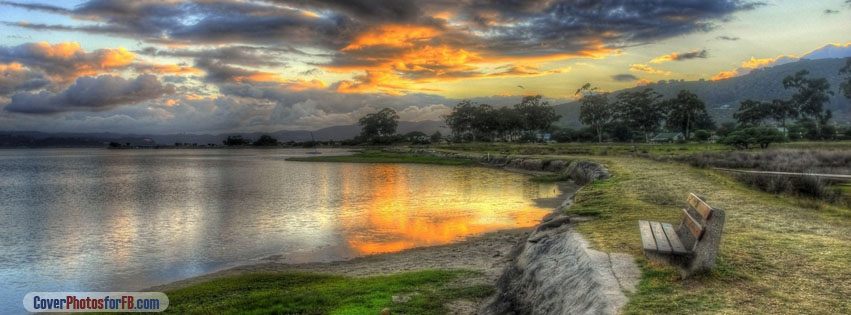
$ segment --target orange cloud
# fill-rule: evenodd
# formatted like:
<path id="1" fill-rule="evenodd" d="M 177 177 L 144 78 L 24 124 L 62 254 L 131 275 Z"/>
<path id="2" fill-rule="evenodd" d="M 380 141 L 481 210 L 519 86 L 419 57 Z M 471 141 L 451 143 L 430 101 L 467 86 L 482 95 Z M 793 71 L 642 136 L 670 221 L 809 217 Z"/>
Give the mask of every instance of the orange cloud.
<path id="1" fill-rule="evenodd" d="M 742 62 L 741 66 L 729 71 L 721 71 L 710 79 L 714 81 L 726 79 L 734 77 L 748 74 L 754 69 L 766 67 L 780 64 L 794 61 L 799 59 L 799 57 L 792 55 L 778 55 L 777 57 L 769 58 L 763 58 L 759 59 L 752 57 L 748 60 Z"/>
<path id="2" fill-rule="evenodd" d="M 129 66 L 137 56 L 123 48 L 104 48 L 89 52 L 83 50 L 78 42 L 70 42 L 51 44 L 44 42 L 37 42 L 19 46 L 27 56 L 27 61 L 21 61 L 30 68 L 36 68 L 43 71 L 56 82 L 69 83 L 81 76 L 93 75 L 111 72 Z"/>
<path id="3" fill-rule="evenodd" d="M 15 62 L 11 62 L 13 63 L 5 64 L 0 64 L 0 73 L 7 72 L 7 71 L 12 72 L 12 71 L 16 72 L 25 71 L 24 67 L 19 63 Z"/>
<path id="4" fill-rule="evenodd" d="M 238 82 L 273 82 L 280 83 L 282 87 L 292 91 L 301 91 L 315 89 L 322 89 L 327 87 L 327 85 L 324 81 L 317 79 L 308 80 L 300 79 L 289 79 L 281 77 L 279 74 L 268 72 L 261 72 L 257 71 L 246 75 L 233 76 L 232 80 Z"/>
<path id="5" fill-rule="evenodd" d="M 345 53 L 334 63 L 323 66 L 327 71 L 343 73 L 354 71 L 366 71 L 366 75 L 360 75 L 351 80 L 340 81 L 336 90 L 347 93 L 366 93 L 379 92 L 396 94 L 411 90 L 424 90 L 415 86 L 419 84 L 453 81 L 463 79 L 549 75 L 569 71 L 570 67 L 556 69 L 540 70 L 535 66 L 527 65 L 572 58 L 602 58 L 616 51 L 605 47 L 599 43 L 588 49 L 577 53 L 544 55 L 518 56 L 507 56 L 499 53 L 474 50 L 477 45 L 466 45 L 461 49 L 455 42 L 449 43 L 442 41 L 446 37 L 443 31 L 432 27 L 390 24 L 376 27 L 355 38 L 350 44 L 340 51 Z M 497 69 L 508 68 L 504 71 L 487 73 L 481 69 L 482 65 L 500 65 Z"/>
<path id="6" fill-rule="evenodd" d="M 630 67 L 630 71 L 643 72 L 649 73 L 652 74 L 658 74 L 666 76 L 670 75 L 672 73 L 669 71 L 667 71 L 656 69 L 644 64 L 632 64 Z"/>
<path id="7" fill-rule="evenodd" d="M 653 83 L 652 82 L 652 81 L 645 79 L 641 79 L 636 82 L 636 87 L 641 86 L 645 86 Z"/>
<path id="8" fill-rule="evenodd" d="M 411 81 L 399 77 L 391 72 L 381 71 L 366 71 L 366 75 L 359 75 L 354 78 L 354 81 L 348 80 L 343 80 L 339 82 L 336 91 L 343 93 L 369 93 L 380 92 L 395 95 L 399 95 L 403 94 L 398 90 L 409 90 L 412 83 Z"/>
<path id="9" fill-rule="evenodd" d="M 343 51 L 356 50 L 373 46 L 410 47 L 417 41 L 424 41 L 438 36 L 441 32 L 431 27 L 403 25 L 381 25 L 359 36 L 350 44 L 341 50 Z"/>
<path id="10" fill-rule="evenodd" d="M 737 75 L 736 71 L 721 71 L 720 73 L 712 77 L 711 80 L 714 81 L 726 79 L 731 78 Z"/>

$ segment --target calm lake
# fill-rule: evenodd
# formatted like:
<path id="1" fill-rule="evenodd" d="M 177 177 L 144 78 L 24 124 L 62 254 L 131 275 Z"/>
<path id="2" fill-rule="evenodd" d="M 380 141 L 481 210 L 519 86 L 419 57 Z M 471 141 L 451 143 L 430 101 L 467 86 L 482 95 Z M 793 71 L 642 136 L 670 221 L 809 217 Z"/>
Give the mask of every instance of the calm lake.
<path id="1" fill-rule="evenodd" d="M 259 262 L 265 257 L 280 255 L 289 263 L 342 260 L 358 256 L 463 240 L 467 236 L 494 230 L 534 225 L 557 204 L 560 191 L 556 184 L 531 183 L 527 176 L 481 167 L 438 166 L 407 164 L 369 164 L 290 162 L 286 157 L 306 155 L 307 150 L 238 150 L 216 149 L 172 150 L 41 149 L 37 150 L 0 150 L 0 310 L 21 310 L 23 296 L 30 291 L 132 291 L 240 264 Z M 324 150 L 324 154 L 345 154 L 343 150 Z"/>

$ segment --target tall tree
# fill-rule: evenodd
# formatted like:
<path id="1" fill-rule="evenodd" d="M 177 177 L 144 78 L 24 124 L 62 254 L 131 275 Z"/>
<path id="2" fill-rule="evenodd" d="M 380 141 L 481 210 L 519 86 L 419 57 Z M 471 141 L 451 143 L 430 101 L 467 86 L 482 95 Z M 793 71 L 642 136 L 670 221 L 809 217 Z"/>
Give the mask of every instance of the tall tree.
<path id="1" fill-rule="evenodd" d="M 780 123 L 784 130 L 784 134 L 787 132 L 786 127 L 786 120 L 791 119 L 798 117 L 798 112 L 792 102 L 778 99 L 774 99 L 770 104 L 769 109 L 769 114 L 771 118 Z"/>
<path id="2" fill-rule="evenodd" d="M 580 110 L 580 119 L 582 123 L 593 128 L 597 135 L 598 142 L 602 142 L 602 135 L 604 126 L 613 119 L 613 107 L 608 101 L 608 93 L 599 93 L 597 87 L 591 87 L 590 83 L 587 83 L 576 91 L 575 95 L 582 95 Z"/>
<path id="3" fill-rule="evenodd" d="M 642 132 L 645 138 L 645 142 L 649 142 L 651 134 L 659 128 L 665 116 L 665 110 L 662 103 L 659 100 L 663 97 L 650 88 L 639 91 L 623 92 L 617 96 L 615 104 L 615 113 L 616 118 L 621 120 L 631 128 Z"/>
<path id="4" fill-rule="evenodd" d="M 848 76 L 840 84 L 840 89 L 843 93 L 846 98 L 851 99 L 851 58 L 847 58 L 846 63 L 844 67 L 839 70 L 840 74 L 845 74 Z"/>
<path id="5" fill-rule="evenodd" d="M 806 70 L 801 70 L 793 76 L 788 76 L 782 80 L 784 88 L 788 89 L 792 88 L 798 91 L 791 97 L 790 102 L 795 105 L 796 110 L 803 119 L 811 118 L 821 125 L 826 124 L 833 114 L 829 110 L 825 111 L 823 105 L 828 102 L 833 93 L 830 89 L 830 85 L 826 78 L 810 79 L 805 77 L 810 73 Z"/>
<path id="6" fill-rule="evenodd" d="M 468 100 L 463 100 L 455 106 L 450 114 L 443 116 L 444 120 L 452 132 L 454 137 L 459 137 L 469 132 L 472 132 L 472 125 L 475 118 L 475 115 L 477 104 Z"/>
<path id="7" fill-rule="evenodd" d="M 748 99 L 741 102 L 738 110 L 733 114 L 733 118 L 736 119 L 739 124 L 743 126 L 759 126 L 771 115 L 770 108 L 770 103 L 766 103 Z"/>
<path id="8" fill-rule="evenodd" d="M 514 140 L 519 131 L 523 129 L 523 119 L 516 109 L 509 107 L 502 107 L 496 110 L 495 114 L 498 126 L 499 136 L 510 142 Z"/>
<path id="9" fill-rule="evenodd" d="M 362 127 L 361 134 L 365 139 L 374 139 L 395 134 L 396 128 L 398 125 L 399 116 L 397 115 L 396 111 L 390 108 L 385 108 L 376 113 L 372 113 L 360 118 L 359 125 Z"/>
<path id="10" fill-rule="evenodd" d="M 555 110 L 548 102 L 542 100 L 542 95 L 536 95 L 534 96 L 524 96 L 521 103 L 514 106 L 515 109 L 519 114 L 521 116 L 524 128 L 528 133 L 543 133 L 550 129 L 550 128 L 554 122 L 558 121 L 562 117 L 556 113 Z"/>
<path id="11" fill-rule="evenodd" d="M 678 130 L 682 132 L 686 140 L 690 139 L 690 134 L 695 128 L 699 124 L 703 125 L 711 123 L 711 118 L 706 109 L 704 102 L 695 94 L 687 90 L 681 90 L 676 97 L 666 101 L 668 112 L 666 119 L 666 127 Z"/>

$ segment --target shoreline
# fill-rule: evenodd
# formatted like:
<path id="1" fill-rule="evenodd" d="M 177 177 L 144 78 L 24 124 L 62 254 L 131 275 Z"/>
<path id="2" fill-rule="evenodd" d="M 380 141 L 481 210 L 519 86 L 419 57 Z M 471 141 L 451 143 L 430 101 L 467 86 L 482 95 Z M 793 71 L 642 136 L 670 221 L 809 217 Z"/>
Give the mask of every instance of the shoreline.
<path id="1" fill-rule="evenodd" d="M 264 262 L 247 262 L 196 276 L 186 278 L 147 288 L 141 291 L 163 291 L 176 289 L 218 278 L 253 273 L 262 273 L 292 271 L 314 272 L 354 276 L 363 276 L 378 275 L 425 269 L 468 269 L 484 271 L 484 277 L 492 284 L 501 276 L 501 271 L 509 262 L 506 258 L 514 246 L 527 238 L 547 218 L 559 213 L 581 187 L 569 181 L 558 185 L 562 191 L 558 198 L 558 204 L 535 225 L 527 227 L 503 229 L 467 236 L 464 240 L 443 244 L 410 248 L 395 252 L 373 254 L 355 257 L 345 260 L 326 262 L 286 263 L 277 261 L 281 254 L 272 255 L 258 259 Z M 532 174 L 528 171 L 517 169 L 505 169 L 505 171 L 527 174 Z"/>
<path id="2" fill-rule="evenodd" d="M 441 245 L 412 248 L 397 252 L 368 255 L 341 261 L 291 264 L 275 261 L 280 255 L 266 257 L 267 262 L 241 265 L 152 287 L 147 290 L 165 291 L 183 288 L 211 280 L 241 275 L 288 272 L 305 272 L 360 277 L 385 275 L 429 269 L 450 270 L 472 270 L 480 275 L 463 280 L 463 285 L 494 285 L 498 292 L 490 297 L 473 300 L 457 299 L 444 304 L 451 314 L 498 314 L 522 312 L 548 305 L 546 315 L 555 309 L 561 310 L 566 307 L 589 314 L 615 314 L 627 303 L 626 293 L 634 293 L 640 274 L 633 258 L 627 254 L 601 252 L 591 248 L 587 240 L 569 224 L 578 219 L 566 216 L 563 211 L 573 205 L 575 194 L 591 181 L 610 177 L 603 165 L 585 161 L 544 160 L 531 158 L 503 156 L 496 158 L 440 152 L 425 152 L 410 149 L 409 153 L 430 155 L 439 158 L 471 160 L 475 165 L 528 175 L 561 174 L 572 178 L 559 184 L 562 192 L 549 207 L 553 210 L 532 227 L 498 230 L 468 237 L 462 241 Z M 562 294 L 564 290 L 577 292 L 588 291 L 578 296 L 574 293 Z"/>

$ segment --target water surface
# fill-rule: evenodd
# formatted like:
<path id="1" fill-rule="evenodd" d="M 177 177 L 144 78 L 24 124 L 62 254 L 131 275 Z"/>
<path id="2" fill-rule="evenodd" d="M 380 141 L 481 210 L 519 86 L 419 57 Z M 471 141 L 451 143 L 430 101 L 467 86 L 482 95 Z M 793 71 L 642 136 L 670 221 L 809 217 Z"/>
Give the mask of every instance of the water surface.
<path id="1" fill-rule="evenodd" d="M 531 183 L 526 176 L 486 168 L 405 164 L 314 163 L 284 161 L 286 157 L 304 155 L 306 150 L 238 150 L 216 149 L 173 150 L 42 149 L 38 150 L 0 150 L 0 310 L 22 310 L 21 299 L 29 291 L 113 291 L 141 289 L 276 255 L 291 263 L 341 260 L 372 253 L 391 252 L 413 247 L 443 244 L 488 231 L 533 225 L 550 210 L 560 192 L 555 184 Z M 342 154 L 340 150 L 325 150 L 325 154 Z"/>

